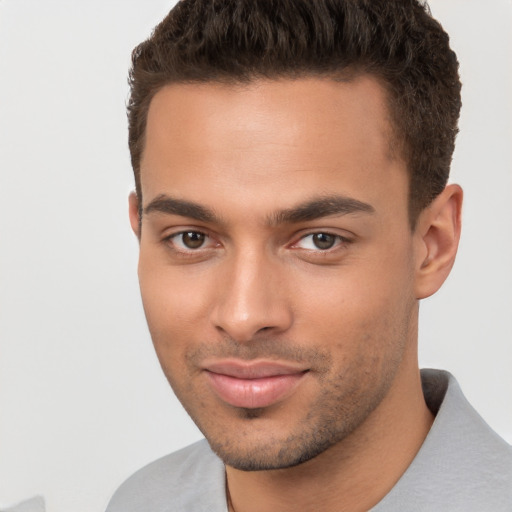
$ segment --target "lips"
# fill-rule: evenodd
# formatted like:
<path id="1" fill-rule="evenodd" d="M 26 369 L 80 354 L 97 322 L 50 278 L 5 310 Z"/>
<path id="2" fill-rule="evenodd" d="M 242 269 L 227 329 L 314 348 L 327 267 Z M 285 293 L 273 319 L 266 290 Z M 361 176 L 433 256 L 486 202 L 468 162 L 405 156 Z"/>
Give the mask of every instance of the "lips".
<path id="1" fill-rule="evenodd" d="M 219 361 L 204 365 L 204 371 L 211 387 L 221 400 L 235 407 L 248 408 L 260 408 L 270 406 L 283 400 L 292 394 L 307 372 L 302 368 L 282 363 L 261 361 L 257 362 L 229 361 Z"/>

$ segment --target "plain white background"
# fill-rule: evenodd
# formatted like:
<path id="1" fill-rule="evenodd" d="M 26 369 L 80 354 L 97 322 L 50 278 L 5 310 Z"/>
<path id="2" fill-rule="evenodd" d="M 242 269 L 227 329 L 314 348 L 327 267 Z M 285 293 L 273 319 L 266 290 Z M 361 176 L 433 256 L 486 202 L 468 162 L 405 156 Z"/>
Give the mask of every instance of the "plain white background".
<path id="1" fill-rule="evenodd" d="M 136 279 L 137 244 L 127 225 L 127 196 L 133 185 L 126 141 L 125 101 L 127 96 L 126 76 L 131 49 L 147 35 L 174 3 L 161 0 L 71 1 L 0 0 L 0 507 L 37 493 L 45 495 L 49 512 L 101 512 L 118 483 L 142 465 L 201 437 L 177 402 L 160 371 L 145 324 Z M 470 401 L 499 433 L 512 442 L 512 160 L 511 39 L 512 3 L 508 0 L 432 0 L 431 9 L 450 34 L 461 64 L 464 104 L 452 178 L 465 188 L 464 230 L 458 260 L 452 275 L 441 292 L 421 306 L 420 354 L 422 366 L 449 368 L 457 377 Z"/>

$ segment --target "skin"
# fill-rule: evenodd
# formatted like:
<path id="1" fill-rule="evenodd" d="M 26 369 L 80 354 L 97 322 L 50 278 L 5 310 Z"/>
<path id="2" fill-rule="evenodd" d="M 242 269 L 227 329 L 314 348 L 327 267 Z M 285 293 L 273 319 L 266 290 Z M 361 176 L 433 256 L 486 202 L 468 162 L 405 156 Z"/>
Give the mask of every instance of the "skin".
<path id="1" fill-rule="evenodd" d="M 140 242 L 139 279 L 146 316 L 159 361 L 175 393 L 227 467 L 227 479 L 232 503 L 237 512 L 295 510 L 298 502 L 303 510 L 369 510 L 391 489 L 415 456 L 434 419 L 423 401 L 417 358 L 418 301 L 439 289 L 453 263 L 459 238 L 462 191 L 451 184 L 421 215 L 413 232 L 408 219 L 408 176 L 405 162 L 391 152 L 389 118 L 384 90 L 375 79 L 365 76 L 343 83 L 317 78 L 252 82 L 243 86 L 216 84 L 174 84 L 162 88 L 151 101 L 147 123 L 146 143 L 141 163 L 142 220 L 136 195 L 130 196 L 130 220 Z M 296 367 L 303 373 L 295 386 L 276 402 L 264 407 L 237 407 L 218 397 L 204 368 L 209 361 L 227 360 L 277 362 Z M 313 201 L 325 209 L 320 216 L 312 215 L 306 206 Z"/>

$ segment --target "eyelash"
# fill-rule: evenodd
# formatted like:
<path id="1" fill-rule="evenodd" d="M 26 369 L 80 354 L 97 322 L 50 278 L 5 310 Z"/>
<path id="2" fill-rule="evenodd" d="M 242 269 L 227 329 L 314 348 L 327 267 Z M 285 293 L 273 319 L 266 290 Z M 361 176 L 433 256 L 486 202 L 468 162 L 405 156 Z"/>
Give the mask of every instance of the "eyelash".
<path id="1" fill-rule="evenodd" d="M 203 231 L 191 229 L 189 230 L 183 230 L 172 234 L 164 238 L 163 240 L 172 250 L 181 255 L 188 256 L 193 256 L 198 254 L 200 250 L 205 250 L 204 243 L 196 249 L 189 248 L 183 247 L 177 247 L 175 240 L 182 236 L 189 234 L 200 235 L 205 237 L 205 242 L 213 238 Z"/>
<path id="2" fill-rule="evenodd" d="M 333 237 L 333 245 L 332 245 L 323 249 L 319 247 L 313 248 L 298 248 L 300 249 L 317 253 L 328 253 L 334 251 L 341 246 L 345 246 L 351 242 L 351 240 L 347 238 L 337 234 L 326 231 L 315 231 L 315 232 L 306 234 L 300 237 L 298 241 L 294 243 L 291 247 L 297 247 L 299 243 L 304 241 L 309 238 L 311 238 L 314 245 L 313 237 L 322 235 L 328 237 Z"/>
<path id="3" fill-rule="evenodd" d="M 349 238 L 327 231 L 322 230 L 307 233 L 301 236 L 294 242 L 288 245 L 289 248 L 303 251 L 311 257 L 317 256 L 320 257 L 326 257 L 339 250 L 342 250 L 353 241 Z M 177 232 L 165 237 L 163 241 L 173 252 L 181 257 L 185 257 L 196 258 L 202 255 L 204 256 L 206 251 L 214 249 L 222 244 L 217 242 L 213 247 L 207 247 L 209 241 L 214 240 L 209 234 L 203 231 L 191 229 Z M 299 247 L 299 244 L 309 238 L 321 235 L 334 238 L 333 245 L 324 249 L 318 248 L 309 248 Z M 188 234 L 198 235 L 204 237 L 204 243 L 197 248 L 183 247 L 183 242 L 181 241 L 182 247 L 178 246 L 176 240 Z"/>

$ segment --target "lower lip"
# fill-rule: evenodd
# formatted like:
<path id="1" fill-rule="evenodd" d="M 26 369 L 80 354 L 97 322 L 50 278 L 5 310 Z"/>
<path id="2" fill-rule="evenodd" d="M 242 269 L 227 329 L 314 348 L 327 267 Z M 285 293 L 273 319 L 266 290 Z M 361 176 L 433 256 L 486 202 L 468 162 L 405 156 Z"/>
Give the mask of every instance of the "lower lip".
<path id="1" fill-rule="evenodd" d="M 295 389 L 300 381 L 304 377 L 305 372 L 294 374 L 279 375 L 253 379 L 242 379 L 206 371 L 206 374 L 213 389 L 220 398 L 225 402 L 235 407 L 250 408 L 248 409 L 267 407 L 281 401 L 289 396 Z"/>

